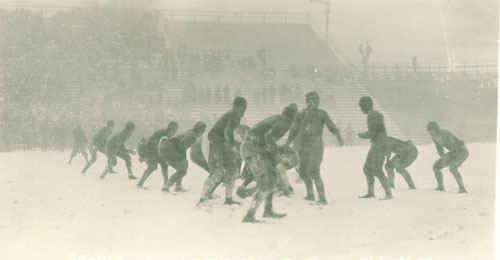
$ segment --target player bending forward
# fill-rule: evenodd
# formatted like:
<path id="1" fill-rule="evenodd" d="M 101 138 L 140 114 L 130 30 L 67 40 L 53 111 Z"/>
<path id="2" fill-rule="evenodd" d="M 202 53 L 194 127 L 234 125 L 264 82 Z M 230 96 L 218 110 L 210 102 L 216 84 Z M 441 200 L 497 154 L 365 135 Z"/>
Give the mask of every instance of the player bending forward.
<path id="1" fill-rule="evenodd" d="M 387 147 L 387 151 L 385 167 L 388 177 L 389 184 L 391 188 L 395 188 L 394 181 L 395 174 L 394 170 L 401 174 L 408 185 L 410 189 L 416 189 L 414 183 L 410 174 L 406 169 L 408 167 L 415 161 L 418 156 L 418 150 L 414 143 L 410 140 L 406 141 L 402 141 L 392 137 L 386 137 Z M 394 156 L 391 160 L 391 156 L 394 152 Z"/>

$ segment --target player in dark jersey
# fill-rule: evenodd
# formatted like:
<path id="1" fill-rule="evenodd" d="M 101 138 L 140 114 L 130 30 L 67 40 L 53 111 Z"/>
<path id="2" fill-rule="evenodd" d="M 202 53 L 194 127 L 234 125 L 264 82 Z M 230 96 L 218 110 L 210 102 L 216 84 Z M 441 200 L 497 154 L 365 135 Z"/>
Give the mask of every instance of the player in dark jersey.
<path id="1" fill-rule="evenodd" d="M 143 185 L 149 176 L 158 168 L 158 164 L 160 165 L 163 178 L 164 182 L 163 185 L 165 186 L 167 182 L 168 178 L 168 166 L 164 159 L 160 158 L 158 150 L 158 146 L 160 139 L 164 138 L 170 138 L 175 135 L 178 129 L 179 125 L 176 121 L 172 121 L 168 124 L 166 129 L 162 129 L 155 132 L 149 137 L 146 140 L 144 144 L 144 153 L 139 155 L 141 156 L 140 161 L 146 161 L 147 166 L 141 178 L 136 187 L 146 189 Z"/>
<path id="2" fill-rule="evenodd" d="M 117 163 L 117 157 L 121 158 L 125 161 L 128 173 L 128 179 L 138 179 L 133 175 L 132 168 L 132 163 L 130 155 L 136 153 L 131 149 L 126 148 L 124 144 L 131 136 L 135 128 L 135 124 L 131 122 L 127 122 L 125 128 L 120 132 L 114 135 L 107 141 L 106 146 L 106 153 L 108 160 L 108 164 L 101 175 L 99 179 L 104 179 L 108 172 L 113 172 L 113 168 Z"/>
<path id="3" fill-rule="evenodd" d="M 203 187 L 201 197 L 197 205 L 203 205 L 208 199 L 217 183 L 223 180 L 226 186 L 225 204 L 229 205 L 234 204 L 239 204 L 239 202 L 235 202 L 232 197 L 232 192 L 236 176 L 238 172 L 236 159 L 238 151 L 235 142 L 234 133 L 240 122 L 246 110 L 247 102 L 245 98 L 237 96 L 233 102 L 233 108 L 227 112 L 220 118 L 217 121 L 208 134 L 209 146 L 209 154 L 208 163 L 210 171 L 209 176 L 206 180 Z"/>
<path id="4" fill-rule="evenodd" d="M 172 185 L 176 184 L 174 192 L 183 192 L 187 191 L 182 186 L 182 179 L 187 173 L 188 166 L 187 155 L 187 150 L 202 136 L 206 129 L 206 123 L 199 121 L 194 125 L 193 129 L 188 130 L 170 139 L 162 138 L 158 147 L 159 153 L 159 157 L 167 162 L 172 167 L 177 170 L 168 180 L 165 184 L 163 191 L 168 193 Z"/>
<path id="5" fill-rule="evenodd" d="M 81 153 L 84 157 L 86 161 L 87 164 L 88 162 L 87 147 L 88 141 L 86 136 L 84 132 L 81 128 L 81 125 L 77 125 L 75 130 L 73 132 L 73 149 L 70 155 L 70 158 L 68 164 L 71 164 L 72 161 L 75 156 L 79 153 Z"/>
<path id="6" fill-rule="evenodd" d="M 467 193 L 460 173 L 458 169 L 469 156 L 468 150 L 463 141 L 457 138 L 454 134 L 447 130 L 441 129 L 436 122 L 428 122 L 427 129 L 428 133 L 430 134 L 438 152 L 440 159 L 435 162 L 433 166 L 433 170 L 438 184 L 437 190 L 444 191 L 442 169 L 448 167 L 450 171 L 453 175 L 459 187 L 459 193 Z M 446 154 L 444 150 L 445 147 L 448 151 Z"/>
<path id="7" fill-rule="evenodd" d="M 315 185 L 318 193 L 318 204 L 327 204 L 324 185 L 320 173 L 320 168 L 323 158 L 324 147 L 322 138 L 323 128 L 326 125 L 329 131 L 336 136 L 340 146 L 343 146 L 343 139 L 338 129 L 325 110 L 319 108 L 320 98 L 316 92 L 310 92 L 306 94 L 307 108 L 301 111 L 298 115 L 290 131 L 286 144 L 294 143 L 294 147 L 299 153 L 300 162 L 299 173 L 305 184 L 307 192 L 306 200 L 314 201 L 313 181 Z"/>
<path id="8" fill-rule="evenodd" d="M 395 188 L 394 181 L 395 174 L 394 169 L 403 176 L 410 189 L 416 189 L 410 173 L 405 169 L 409 166 L 415 161 L 418 156 L 418 150 L 414 143 L 410 140 L 406 141 L 402 141 L 392 137 L 386 137 L 387 149 L 385 168 L 388 175 L 388 179 L 390 187 Z M 395 155 L 391 158 L 392 153 Z"/>
<path id="9" fill-rule="evenodd" d="M 386 196 L 382 199 L 391 199 L 393 198 L 389 184 L 383 170 L 383 166 L 386 155 L 386 139 L 387 135 L 383 115 L 377 111 L 373 109 L 373 100 L 369 97 L 365 96 L 360 99 L 359 104 L 362 112 L 367 115 L 367 119 L 368 131 L 364 133 L 359 133 L 358 137 L 362 139 L 371 139 L 371 144 L 370 149 L 367 155 L 363 170 L 366 180 L 368 188 L 368 193 L 360 198 L 371 198 L 375 197 L 374 190 L 375 177 L 376 176 L 384 189 Z"/>
<path id="10" fill-rule="evenodd" d="M 89 150 L 91 157 L 90 161 L 87 163 L 81 173 L 85 173 L 91 165 L 95 163 L 97 159 L 97 153 L 98 151 L 104 154 L 105 156 L 106 152 L 106 142 L 107 140 L 111 135 L 115 124 L 113 120 L 109 120 L 106 126 L 101 128 L 92 138 Z"/>
<path id="11" fill-rule="evenodd" d="M 242 222 L 258 222 L 255 218 L 255 214 L 261 203 L 265 200 L 264 217 L 277 218 L 284 218 L 286 214 L 276 213 L 273 209 L 273 205 L 274 187 L 278 178 L 278 172 L 276 168 L 279 155 L 276 143 L 290 128 L 297 114 L 298 109 L 296 104 L 291 104 L 284 109 L 282 114 L 269 117 L 261 121 L 251 129 L 246 139 L 243 143 L 241 149 L 242 157 L 256 181 L 257 185 L 257 190 L 253 198 L 249 209 Z"/>

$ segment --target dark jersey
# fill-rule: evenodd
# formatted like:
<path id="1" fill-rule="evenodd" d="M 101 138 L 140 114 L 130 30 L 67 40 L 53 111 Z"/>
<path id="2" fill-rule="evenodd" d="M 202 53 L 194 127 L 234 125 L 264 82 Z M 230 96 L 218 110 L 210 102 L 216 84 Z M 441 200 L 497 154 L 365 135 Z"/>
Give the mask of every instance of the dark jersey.
<path id="1" fill-rule="evenodd" d="M 153 151 L 154 150 L 156 151 L 158 147 L 158 144 L 161 138 L 168 135 L 168 133 L 167 129 L 160 129 L 162 130 L 158 130 L 151 135 L 146 141 L 146 149 Z"/>
<path id="2" fill-rule="evenodd" d="M 86 145 L 88 141 L 87 142 L 87 138 L 83 130 L 79 129 L 75 129 L 73 132 L 73 141 L 75 145 Z"/>
<path id="3" fill-rule="evenodd" d="M 367 119 L 368 131 L 364 133 L 360 134 L 360 138 L 365 139 L 369 139 L 373 142 L 374 141 L 383 140 L 387 135 L 384 120 L 384 115 L 375 110 L 373 110 L 368 114 Z"/>
<path id="4" fill-rule="evenodd" d="M 177 152 L 183 154 L 185 154 L 186 150 L 190 148 L 196 141 L 197 139 L 196 135 L 192 129 L 184 132 L 171 138 L 168 142 L 169 150 Z"/>
<path id="5" fill-rule="evenodd" d="M 339 130 L 333 122 L 328 114 L 325 110 L 319 109 L 312 110 L 310 109 L 303 109 L 298 115 L 293 125 L 288 138 L 287 143 L 291 143 L 295 138 L 295 144 L 299 146 L 304 145 L 322 147 L 323 143 L 322 136 L 324 125 L 326 125 L 330 132 L 336 135 L 339 135 Z"/>
<path id="6" fill-rule="evenodd" d="M 440 156 L 444 156 L 444 148 L 448 149 L 450 151 L 458 150 L 463 148 L 465 145 L 463 141 L 457 138 L 454 134 L 449 131 L 445 130 L 440 130 L 439 134 L 438 134 L 437 138 L 432 138 L 436 146 L 436 148 Z"/>
<path id="7" fill-rule="evenodd" d="M 107 142 L 107 148 L 110 149 L 119 150 L 126 149 L 124 143 L 130 138 L 131 134 L 123 131 L 112 136 Z"/>
<path id="8" fill-rule="evenodd" d="M 274 145 L 277 140 L 284 136 L 289 129 L 292 124 L 292 120 L 286 116 L 280 115 L 277 115 L 266 118 L 258 123 L 251 129 L 251 134 L 258 138 L 258 143 L 264 145 L 266 144 L 271 146 Z"/>
<path id="9" fill-rule="evenodd" d="M 97 146 L 101 146 L 105 145 L 107 139 L 111 136 L 112 132 L 109 128 L 105 127 L 102 127 L 92 138 L 92 143 Z"/>
<path id="10" fill-rule="evenodd" d="M 386 138 L 387 148 L 387 152 L 397 154 L 395 155 L 403 154 L 407 153 L 414 146 L 412 142 L 410 141 L 403 141 L 392 137 L 388 137 Z"/>
<path id="11" fill-rule="evenodd" d="M 227 112 L 220 118 L 216 122 L 210 131 L 208 135 L 209 140 L 213 142 L 222 143 L 227 142 L 230 146 L 234 146 L 234 133 L 237 127 L 238 127 L 243 116 L 243 114 L 233 109 L 232 109 Z"/>

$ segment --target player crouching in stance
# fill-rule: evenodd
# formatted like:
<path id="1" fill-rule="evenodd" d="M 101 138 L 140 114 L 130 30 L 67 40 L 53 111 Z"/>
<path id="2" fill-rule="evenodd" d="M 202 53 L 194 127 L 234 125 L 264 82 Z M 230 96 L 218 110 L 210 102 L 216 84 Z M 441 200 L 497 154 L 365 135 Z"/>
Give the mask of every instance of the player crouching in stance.
<path id="1" fill-rule="evenodd" d="M 406 141 L 402 141 L 392 137 L 386 137 L 387 150 L 385 168 L 388 175 L 389 184 L 391 188 L 395 188 L 394 181 L 395 174 L 394 170 L 401 174 L 408 185 L 410 189 L 416 189 L 410 173 L 405 169 L 409 166 L 415 161 L 418 156 L 418 150 L 414 143 L 410 140 Z M 391 160 L 391 153 L 395 153 L 394 158 L 393 156 Z"/>
<path id="2" fill-rule="evenodd" d="M 210 170 L 208 178 L 204 181 L 201 197 L 197 206 L 202 206 L 208 202 L 208 200 L 217 184 L 222 180 L 226 183 L 226 195 L 224 205 L 241 204 L 232 200 L 232 192 L 236 176 L 238 172 L 237 163 L 237 155 L 238 151 L 235 142 L 234 134 L 246 110 L 247 102 L 245 98 L 241 97 L 236 97 L 233 102 L 233 108 L 227 112 L 220 118 L 216 122 L 208 134 L 209 146 L 208 164 Z"/>
<path id="3" fill-rule="evenodd" d="M 142 189 L 146 189 L 143 185 L 149 176 L 158 168 L 158 164 L 160 164 L 162 174 L 164 182 L 164 188 L 167 182 L 168 178 L 168 166 L 165 161 L 160 158 L 158 147 L 160 140 L 164 138 L 170 138 L 175 135 L 178 129 L 179 125 L 176 121 L 173 121 L 168 124 L 166 129 L 162 129 L 158 130 L 138 145 L 138 153 L 140 157 L 140 161 L 146 162 L 147 166 L 141 178 L 136 187 Z"/>
<path id="4" fill-rule="evenodd" d="M 132 163 L 131 159 L 130 154 L 136 154 L 133 150 L 126 148 L 124 144 L 131 136 L 135 128 L 135 124 L 131 122 L 128 122 L 125 127 L 122 131 L 114 135 L 107 141 L 106 148 L 106 153 L 108 160 L 108 164 L 101 175 L 99 179 L 104 179 L 108 172 L 113 172 L 113 168 L 117 163 L 117 156 L 121 158 L 125 161 L 128 173 L 128 179 L 138 179 L 133 175 L 132 168 Z"/>
<path id="5" fill-rule="evenodd" d="M 377 177 L 385 192 L 385 197 L 381 200 L 392 199 L 393 197 L 387 179 L 383 171 L 383 166 L 386 154 L 386 143 L 385 143 L 387 135 L 383 115 L 377 111 L 373 109 L 373 100 L 369 97 L 365 96 L 360 99 L 359 104 L 362 112 L 367 115 L 368 132 L 363 133 L 359 133 L 358 137 L 362 139 L 371 139 L 371 144 L 370 149 L 367 155 L 363 170 L 366 180 L 368 188 L 368 193 L 360 198 L 371 198 L 375 197 L 374 192 L 374 187 L 375 177 Z"/>
<path id="6" fill-rule="evenodd" d="M 468 157 L 469 153 L 463 141 L 459 139 L 449 131 L 441 129 L 436 122 L 433 121 L 428 123 L 427 130 L 436 146 L 437 151 L 440 157 L 440 159 L 435 162 L 433 166 L 433 170 L 438 184 L 437 191 L 444 191 L 443 178 L 441 170 L 446 167 L 449 167 L 450 172 L 452 173 L 459 187 L 459 193 L 467 193 L 467 190 L 465 189 L 461 175 L 458 169 Z M 445 154 L 444 148 L 450 151 Z"/>
<path id="7" fill-rule="evenodd" d="M 162 138 L 158 146 L 159 154 L 160 158 L 165 161 L 177 171 L 167 180 L 162 191 L 169 192 L 170 188 L 174 183 L 176 186 L 174 192 L 183 192 L 187 191 L 182 186 L 182 179 L 187 173 L 188 166 L 187 155 L 187 150 L 202 136 L 206 129 L 206 123 L 199 121 L 194 125 L 193 129 L 188 130 L 170 139 Z"/>
<path id="8" fill-rule="evenodd" d="M 242 222 L 258 222 L 255 218 L 255 214 L 262 201 L 265 199 L 264 217 L 277 218 L 282 218 L 287 215 L 274 212 L 272 203 L 274 194 L 274 189 L 277 179 L 276 161 L 278 156 L 276 143 L 290 128 L 296 116 L 298 109 L 295 104 L 291 104 L 284 109 L 282 114 L 269 117 L 261 121 L 251 129 L 246 139 L 242 144 L 241 151 L 242 158 L 255 179 L 257 184 L 257 191 L 253 198 L 249 209 Z"/>
<path id="9" fill-rule="evenodd" d="M 105 156 L 106 152 L 106 142 L 107 140 L 111 135 L 115 124 L 113 120 L 109 120 L 106 126 L 101 128 L 92 138 L 89 151 L 91 155 L 91 160 L 87 163 L 81 173 L 85 173 L 91 165 L 95 163 L 97 159 L 97 153 L 98 151 L 104 154 Z"/>
<path id="10" fill-rule="evenodd" d="M 298 151 L 300 160 L 299 173 L 305 184 L 307 192 L 306 200 L 314 201 L 313 181 L 315 185 L 318 193 L 318 199 L 317 204 L 327 204 L 324 185 L 323 181 L 320 174 L 320 168 L 323 158 L 324 147 L 322 137 L 324 125 L 326 125 L 329 131 L 336 136 L 340 146 L 343 146 L 343 140 L 338 129 L 331 119 L 327 112 L 319 107 L 320 98 L 316 92 L 310 92 L 306 94 L 307 108 L 301 111 L 298 115 L 290 131 L 286 144 L 288 145 L 294 142 L 294 148 Z"/>

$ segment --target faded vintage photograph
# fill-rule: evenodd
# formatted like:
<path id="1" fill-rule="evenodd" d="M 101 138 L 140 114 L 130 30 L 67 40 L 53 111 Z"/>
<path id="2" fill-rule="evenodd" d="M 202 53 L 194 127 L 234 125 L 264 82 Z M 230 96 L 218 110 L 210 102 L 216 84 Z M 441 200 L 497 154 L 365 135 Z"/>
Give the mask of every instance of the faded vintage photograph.
<path id="1" fill-rule="evenodd" d="M 0 259 L 25 260 L 445 260 L 494 260 L 497 139 L 499 15 L 499 0 L 0 0 L 0 245 Z"/>

